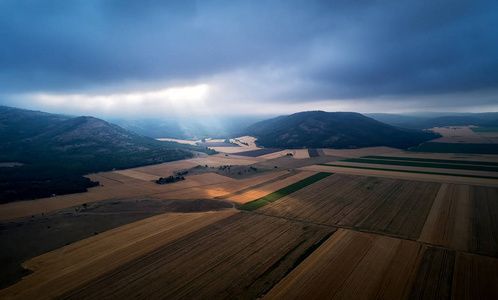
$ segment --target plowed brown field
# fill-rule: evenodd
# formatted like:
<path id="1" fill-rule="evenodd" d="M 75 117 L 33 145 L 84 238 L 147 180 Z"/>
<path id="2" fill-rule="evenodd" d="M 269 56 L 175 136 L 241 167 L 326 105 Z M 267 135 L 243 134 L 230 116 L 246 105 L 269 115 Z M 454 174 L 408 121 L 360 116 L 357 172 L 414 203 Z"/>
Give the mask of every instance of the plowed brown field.
<path id="1" fill-rule="evenodd" d="M 498 188 L 462 185 L 443 184 L 436 198 L 433 206 L 425 224 L 419 240 L 425 242 L 455 249 L 494 256 L 498 256 L 498 237 L 495 232 L 498 232 Z"/>
<path id="2" fill-rule="evenodd" d="M 462 176 L 441 175 L 424 173 L 424 174 L 404 172 L 400 171 L 394 171 L 374 170 L 358 168 L 352 168 L 337 166 L 312 165 L 300 168 L 302 170 L 321 172 L 330 172 L 344 174 L 368 176 L 373 176 L 387 178 L 396 178 L 430 182 L 451 183 L 470 184 L 491 186 L 498 187 L 498 180 L 494 179 L 478 178 Z M 442 172 L 440 168 L 438 172 Z M 386 168 L 389 169 L 390 165 Z M 496 176 L 495 172 L 494 176 Z"/>
<path id="3" fill-rule="evenodd" d="M 266 295 L 263 299 L 409 299 L 424 299 L 432 296 L 436 299 L 444 299 L 443 295 L 451 295 L 451 281 L 453 273 L 454 252 L 438 249 L 415 242 L 344 230 L 339 230 L 325 243 Z"/>
<path id="4" fill-rule="evenodd" d="M 383 155 L 388 153 L 397 152 L 399 151 L 399 149 L 387 147 L 368 147 L 370 148 L 352 149 L 323 149 L 323 151 L 326 155 L 344 157 L 351 158 L 355 158 L 370 155 Z"/>
<path id="5" fill-rule="evenodd" d="M 231 210 L 226 211 L 188 214 L 166 214 L 153 217 L 121 227 L 81 241 L 40 256 L 26 262 L 24 266 L 35 271 L 32 275 L 26 277 L 20 282 L 6 289 L 0 291 L 0 298 L 5 299 L 9 298 L 28 299 L 50 299 L 86 284 L 98 277 L 103 275 L 122 265 L 153 251 L 166 244 L 213 223 L 233 215 L 237 211 Z"/>
<path id="6" fill-rule="evenodd" d="M 271 215 L 323 224 L 354 227 L 377 232 L 387 233 L 411 239 L 417 239 L 423 226 L 439 188 L 440 184 L 423 182 L 336 174 L 302 189 L 256 211 Z"/>
<path id="7" fill-rule="evenodd" d="M 181 217 L 174 222 L 168 215 L 155 217 L 151 225 L 129 226 L 122 234 L 111 232 L 104 237 L 99 236 L 34 259 L 26 264 L 35 269 L 34 273 L 19 283 L 0 292 L 0 297 L 38 298 L 69 297 L 79 299 L 124 298 L 185 299 L 212 299 L 255 298 L 262 292 L 267 291 L 290 271 L 299 260 L 304 258 L 309 249 L 331 233 L 335 229 L 315 225 L 305 226 L 300 223 L 276 218 L 244 213 L 229 216 L 231 211 L 199 215 L 185 223 Z"/>

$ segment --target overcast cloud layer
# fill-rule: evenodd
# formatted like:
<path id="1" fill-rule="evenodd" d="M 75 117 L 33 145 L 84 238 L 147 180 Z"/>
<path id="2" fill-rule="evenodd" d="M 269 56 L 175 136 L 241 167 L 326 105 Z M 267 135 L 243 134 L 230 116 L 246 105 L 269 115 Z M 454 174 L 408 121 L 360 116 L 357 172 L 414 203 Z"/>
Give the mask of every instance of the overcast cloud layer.
<path id="1" fill-rule="evenodd" d="M 290 113 L 302 110 L 321 109 L 331 111 L 344 110 L 366 112 L 398 112 L 422 110 L 463 111 L 498 111 L 498 1 L 424 1 L 201 1 L 107 0 L 55 1 L 2 0 L 0 7 L 0 104 L 77 114 L 146 114 L 185 113 L 193 110 L 226 113 L 236 111 L 244 113 Z"/>

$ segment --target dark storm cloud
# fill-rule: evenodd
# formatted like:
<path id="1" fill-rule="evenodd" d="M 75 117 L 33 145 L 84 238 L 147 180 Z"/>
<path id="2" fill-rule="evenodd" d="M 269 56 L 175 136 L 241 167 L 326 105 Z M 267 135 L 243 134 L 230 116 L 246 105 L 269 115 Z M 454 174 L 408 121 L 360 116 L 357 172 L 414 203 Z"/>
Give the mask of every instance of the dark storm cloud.
<path id="1" fill-rule="evenodd" d="M 103 89 L 107 86 L 118 87 L 129 82 L 190 81 L 243 70 L 248 77 L 260 77 L 256 70 L 267 68 L 282 71 L 281 81 L 271 83 L 284 86 L 293 80 L 301 83 L 270 96 L 273 101 L 306 101 L 371 97 L 382 95 L 444 94 L 498 88 L 498 39 L 495 32 L 498 27 L 498 1 L 238 1 L 105 1 L 5 0 L 0 2 L 0 89 L 4 94 L 41 91 L 53 92 Z M 264 91 L 253 91 L 252 99 L 263 97 Z"/>

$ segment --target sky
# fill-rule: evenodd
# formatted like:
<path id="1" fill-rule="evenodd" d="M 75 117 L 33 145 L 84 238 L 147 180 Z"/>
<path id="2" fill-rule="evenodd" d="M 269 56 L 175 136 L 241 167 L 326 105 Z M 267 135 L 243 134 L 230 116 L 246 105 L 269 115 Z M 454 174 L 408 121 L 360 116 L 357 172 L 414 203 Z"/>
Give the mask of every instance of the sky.
<path id="1" fill-rule="evenodd" d="M 203 115 L 286 114 L 309 110 L 400 113 L 422 111 L 485 112 L 498 111 L 498 1 L 422 0 L 357 1 L 343 0 L 318 1 L 306 0 L 259 1 L 213 0 L 196 1 L 116 0 L 0 0 L 0 104 L 57 113 L 102 116 L 140 116 Z"/>

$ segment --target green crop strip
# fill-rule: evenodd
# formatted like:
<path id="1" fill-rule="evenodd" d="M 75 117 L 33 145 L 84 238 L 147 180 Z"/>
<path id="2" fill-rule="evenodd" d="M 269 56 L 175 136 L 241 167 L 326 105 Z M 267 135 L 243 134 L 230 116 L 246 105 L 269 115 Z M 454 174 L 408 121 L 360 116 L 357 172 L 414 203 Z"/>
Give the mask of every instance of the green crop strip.
<path id="1" fill-rule="evenodd" d="M 353 166 L 340 165 L 322 164 L 317 164 L 322 166 L 339 167 L 349 168 L 360 169 L 374 170 L 387 171 L 400 172 L 409 173 L 424 174 L 435 175 L 444 175 L 448 176 L 465 177 L 477 178 L 490 179 L 498 179 L 498 177 L 486 176 L 473 175 L 455 174 L 450 173 L 428 172 L 421 171 L 405 170 L 398 170 L 394 169 L 378 168 L 369 167 Z"/>
<path id="2" fill-rule="evenodd" d="M 498 162 L 476 161 L 453 160 L 441 159 L 433 159 L 423 158 L 401 157 L 379 156 L 365 156 L 361 158 L 365 158 L 377 159 L 390 160 L 407 161 L 426 162 L 434 162 L 456 164 L 472 165 L 493 166 L 498 166 Z"/>
<path id="3" fill-rule="evenodd" d="M 244 204 L 240 208 L 241 210 L 250 211 L 254 210 L 276 201 L 309 185 L 327 177 L 334 173 L 321 172 L 304 179 L 272 193 L 266 196 L 252 201 Z"/>
<path id="4" fill-rule="evenodd" d="M 498 166 L 483 166 L 467 165 L 445 164 L 430 162 L 422 162 L 406 161 L 386 160 L 374 159 L 356 158 L 348 159 L 343 161 L 349 162 L 360 163 L 364 163 L 384 165 L 409 166 L 415 167 L 434 168 L 448 169 L 465 170 L 485 171 L 492 172 L 498 172 Z"/>

